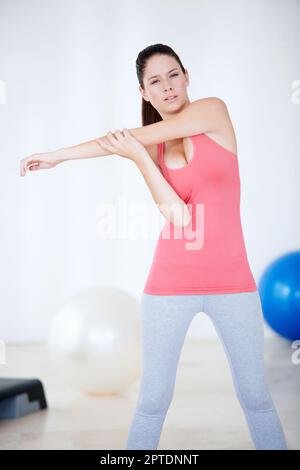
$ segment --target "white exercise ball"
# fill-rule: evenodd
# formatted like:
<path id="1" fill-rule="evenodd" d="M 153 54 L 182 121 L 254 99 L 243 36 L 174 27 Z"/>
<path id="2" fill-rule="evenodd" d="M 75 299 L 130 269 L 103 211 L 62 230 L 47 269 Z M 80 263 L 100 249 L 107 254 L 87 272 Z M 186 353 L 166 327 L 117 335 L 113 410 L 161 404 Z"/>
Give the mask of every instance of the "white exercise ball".
<path id="1" fill-rule="evenodd" d="M 100 395 L 115 394 L 120 392 L 138 379 L 141 369 L 140 303 L 135 297 L 120 289 L 108 286 L 99 286 L 85 289 L 72 297 L 56 314 L 51 325 L 47 341 L 47 349 L 55 369 L 66 382 L 86 393 Z"/>

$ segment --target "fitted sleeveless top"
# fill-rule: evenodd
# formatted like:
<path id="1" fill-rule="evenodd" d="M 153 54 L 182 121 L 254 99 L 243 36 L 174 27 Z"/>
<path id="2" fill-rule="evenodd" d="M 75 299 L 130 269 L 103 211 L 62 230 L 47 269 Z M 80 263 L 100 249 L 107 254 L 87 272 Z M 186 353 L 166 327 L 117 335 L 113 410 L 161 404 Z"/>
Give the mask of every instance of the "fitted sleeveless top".
<path id="1" fill-rule="evenodd" d="M 189 294 L 230 293 L 258 290 L 248 262 L 240 216 L 240 181 L 238 160 L 236 155 L 222 146 L 205 134 L 201 133 L 189 137 L 193 145 L 193 157 L 184 167 L 176 168 L 167 167 L 164 160 L 165 143 L 158 144 L 159 166 L 166 180 L 188 207 L 191 217 L 190 223 L 185 227 L 177 227 L 167 220 L 160 232 L 155 249 L 152 264 L 146 280 L 143 292 L 148 294 L 165 295 Z"/>

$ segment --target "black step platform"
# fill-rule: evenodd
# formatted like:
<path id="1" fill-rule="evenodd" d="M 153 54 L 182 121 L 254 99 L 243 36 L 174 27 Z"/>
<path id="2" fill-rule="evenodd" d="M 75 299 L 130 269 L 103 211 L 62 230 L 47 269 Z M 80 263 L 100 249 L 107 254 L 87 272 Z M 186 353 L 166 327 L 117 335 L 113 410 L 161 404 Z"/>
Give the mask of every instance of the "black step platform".
<path id="1" fill-rule="evenodd" d="M 0 419 L 12 419 L 20 417 L 33 412 L 47 408 L 47 403 L 42 382 L 38 379 L 34 378 L 0 378 Z"/>

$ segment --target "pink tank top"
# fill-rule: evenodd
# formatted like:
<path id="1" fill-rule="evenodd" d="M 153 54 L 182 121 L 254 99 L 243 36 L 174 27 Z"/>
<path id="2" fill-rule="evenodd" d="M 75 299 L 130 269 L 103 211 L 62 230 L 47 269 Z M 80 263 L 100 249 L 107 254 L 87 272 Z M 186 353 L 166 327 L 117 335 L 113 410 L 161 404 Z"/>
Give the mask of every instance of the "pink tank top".
<path id="1" fill-rule="evenodd" d="M 143 292 L 148 294 L 165 295 L 189 294 L 230 293 L 258 290 L 248 262 L 240 216 L 240 180 L 237 156 L 222 146 L 205 134 L 197 134 L 190 137 L 194 150 L 192 159 L 184 167 L 172 169 L 166 166 L 164 160 L 165 143 L 158 144 L 159 165 L 165 178 L 188 207 L 191 215 L 190 224 L 186 227 L 176 227 L 167 220 L 160 233 L 155 249 L 152 263 Z"/>

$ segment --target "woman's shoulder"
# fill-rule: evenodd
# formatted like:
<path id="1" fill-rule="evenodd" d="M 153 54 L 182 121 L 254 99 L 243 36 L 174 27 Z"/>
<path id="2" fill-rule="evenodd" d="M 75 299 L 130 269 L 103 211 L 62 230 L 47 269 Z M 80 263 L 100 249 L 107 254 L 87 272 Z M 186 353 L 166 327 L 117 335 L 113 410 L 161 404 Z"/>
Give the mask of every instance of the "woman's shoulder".
<path id="1" fill-rule="evenodd" d="M 214 96 L 211 96 L 207 97 L 203 97 L 195 99 L 192 101 L 189 102 L 191 103 L 195 103 L 197 102 L 201 104 L 202 103 L 206 103 L 226 106 L 226 104 L 225 100 L 220 97 Z"/>

